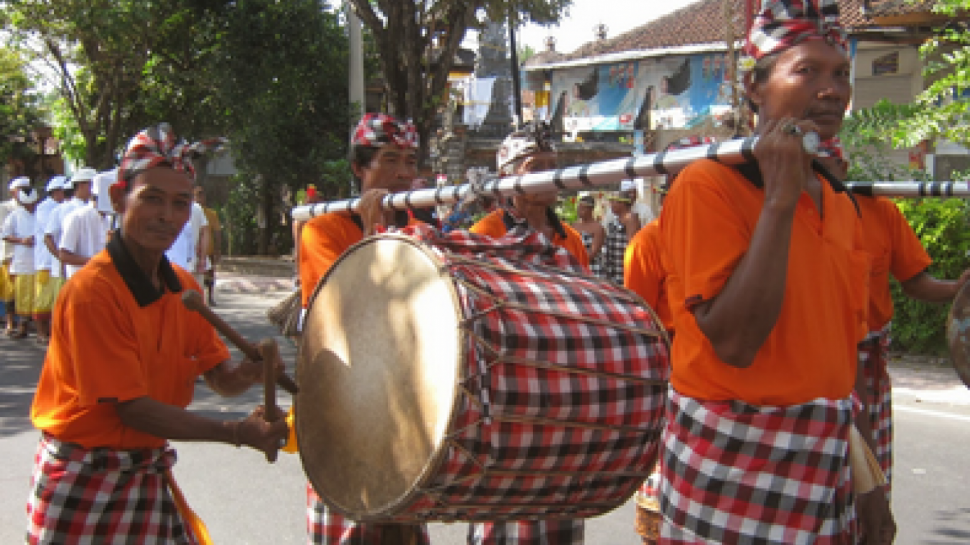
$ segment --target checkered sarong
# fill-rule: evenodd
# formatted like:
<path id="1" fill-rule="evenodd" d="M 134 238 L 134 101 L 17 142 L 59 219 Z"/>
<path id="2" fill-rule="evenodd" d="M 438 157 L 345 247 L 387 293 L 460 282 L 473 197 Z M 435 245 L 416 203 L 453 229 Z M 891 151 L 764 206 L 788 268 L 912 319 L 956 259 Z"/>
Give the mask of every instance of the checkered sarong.
<path id="1" fill-rule="evenodd" d="M 623 265 L 625 251 L 628 244 L 627 229 L 617 218 L 613 218 L 606 228 L 605 240 L 601 251 L 602 261 L 602 272 L 600 276 L 618 285 L 623 285 L 624 280 Z"/>
<path id="2" fill-rule="evenodd" d="M 590 256 L 590 270 L 594 276 L 601 277 L 603 276 L 602 259 L 602 254 L 592 255 L 592 248 L 594 236 L 592 233 L 583 231 L 579 231 L 583 244 L 588 256 Z"/>
<path id="3" fill-rule="evenodd" d="M 697 400 L 670 390 L 668 423 L 664 433 L 662 450 L 660 500 L 664 520 L 661 526 L 662 543 L 772 543 L 855 544 L 855 518 L 848 460 L 848 438 L 854 412 L 854 399 L 832 400 L 818 399 L 808 403 L 784 407 L 758 407 L 735 401 L 715 402 Z"/>
<path id="4" fill-rule="evenodd" d="M 460 369 L 461 390 L 454 403 L 452 421 L 437 464 L 415 499 L 396 520 L 462 520 L 474 522 L 549 519 L 578 519 L 598 515 L 627 501 L 651 470 L 657 458 L 669 373 L 668 354 L 658 319 L 635 293 L 588 275 L 578 260 L 536 231 L 515 228 L 499 239 L 458 231 L 443 235 L 426 225 L 406 228 L 404 233 L 427 244 L 454 281 L 464 320 L 460 331 L 467 355 Z"/>
<path id="5" fill-rule="evenodd" d="M 137 543 L 141 545 L 195 545 L 197 541 L 180 516 L 166 482 L 165 473 L 176 461 L 175 451 L 169 448 L 125 451 L 102 448 L 88 449 L 61 442 L 44 433 L 39 443 L 31 483 L 32 491 L 27 505 L 28 525 L 26 540 L 27 544 L 76 545 L 96 543 Z"/>
<path id="6" fill-rule="evenodd" d="M 385 532 L 398 531 L 405 531 L 416 532 L 417 541 L 412 545 L 429 545 L 430 541 L 425 525 L 408 525 L 365 523 L 357 523 L 328 508 L 314 491 L 308 483 L 307 490 L 307 509 L 308 543 L 312 545 L 380 545 L 384 542 Z"/>
<path id="7" fill-rule="evenodd" d="M 470 524 L 467 545 L 582 545 L 584 541 L 584 524 L 582 520 L 560 519 L 552 519 L 537 521 L 513 521 L 501 523 Z"/>
<path id="8" fill-rule="evenodd" d="M 865 382 L 869 399 L 867 410 L 876 448 L 875 455 L 887 480 L 886 491 L 890 491 L 892 464 L 892 443 L 893 437 L 891 380 L 887 370 L 889 338 L 888 327 L 882 331 L 871 333 L 858 347 L 859 362 L 864 364 Z"/>

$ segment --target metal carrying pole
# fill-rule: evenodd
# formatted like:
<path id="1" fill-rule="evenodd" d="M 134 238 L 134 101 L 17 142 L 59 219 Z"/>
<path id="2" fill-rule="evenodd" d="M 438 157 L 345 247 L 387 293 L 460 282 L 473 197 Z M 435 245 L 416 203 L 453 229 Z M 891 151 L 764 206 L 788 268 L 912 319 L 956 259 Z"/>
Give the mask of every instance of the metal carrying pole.
<path id="1" fill-rule="evenodd" d="M 659 175 L 678 170 L 699 159 L 709 158 L 725 164 L 734 165 L 754 160 L 753 152 L 758 137 L 740 139 L 668 152 L 660 152 L 633 157 L 490 180 L 478 187 L 468 184 L 404 192 L 387 195 L 382 201 L 382 209 L 387 210 L 401 210 L 451 204 L 463 201 L 470 193 L 475 196 L 501 197 L 553 190 L 586 189 L 617 183 L 624 179 Z M 339 211 L 358 212 L 359 198 L 296 207 L 292 211 L 293 219 L 303 221 L 322 214 Z"/>

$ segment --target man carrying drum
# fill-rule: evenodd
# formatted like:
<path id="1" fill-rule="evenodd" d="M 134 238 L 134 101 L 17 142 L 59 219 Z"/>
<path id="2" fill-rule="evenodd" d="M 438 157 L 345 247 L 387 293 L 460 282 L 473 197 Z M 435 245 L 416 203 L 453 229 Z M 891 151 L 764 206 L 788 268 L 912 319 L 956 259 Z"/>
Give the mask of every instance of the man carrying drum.
<path id="1" fill-rule="evenodd" d="M 556 245 L 564 248 L 585 267 L 589 268 L 589 260 L 581 237 L 577 231 L 560 220 L 553 209 L 557 196 L 556 190 L 536 193 L 515 195 L 511 200 L 511 206 L 494 211 L 470 228 L 471 232 L 498 238 L 504 236 L 512 227 L 524 225 L 540 232 Z M 469 526 L 468 543 L 477 545 L 546 544 L 566 545 L 583 543 L 583 520 L 557 519 L 553 520 L 505 522 L 473 524 Z M 501 176 L 523 175 L 557 168 L 556 154 L 547 133 L 540 127 L 530 125 L 523 131 L 514 132 L 505 139 L 497 154 L 497 167 Z"/>
<path id="2" fill-rule="evenodd" d="M 500 208 L 492 212 L 471 227 L 470 232 L 498 238 L 503 236 L 512 228 L 518 225 L 525 225 L 540 232 L 556 245 L 564 248 L 588 268 L 589 260 L 580 235 L 574 228 L 562 222 L 553 209 L 557 198 L 557 190 L 524 194 L 517 194 L 510 199 L 510 206 Z M 503 142 L 497 154 L 497 166 L 500 176 L 520 175 L 557 169 L 557 158 L 548 134 L 543 127 L 530 125 L 523 130 L 512 133 Z"/>
<path id="3" fill-rule="evenodd" d="M 889 281 L 890 273 L 898 281 L 907 297 L 927 302 L 940 303 L 951 302 L 970 278 L 970 270 L 965 271 L 957 281 L 940 280 L 926 272 L 932 261 L 904 216 L 890 199 L 856 194 L 855 198 L 860 210 L 867 251 L 872 258 L 869 282 L 868 334 L 858 346 L 859 372 L 864 379 L 866 396 L 861 399 L 869 418 L 874 444 L 873 451 L 889 483 L 886 487 L 887 493 L 891 485 L 892 461 L 892 401 L 890 377 L 887 370 L 888 352 L 893 305 Z M 837 137 L 822 143 L 818 160 L 838 179 L 846 179 L 849 164 L 841 143 Z"/>
<path id="4" fill-rule="evenodd" d="M 751 27 L 745 50 L 755 63 L 745 78 L 746 96 L 758 114 L 756 162 L 735 168 L 704 159 L 686 167 L 667 198 L 661 216 L 662 251 L 670 268 L 670 299 L 676 328 L 668 418 L 662 441 L 660 497 L 662 543 L 853 543 L 859 533 L 871 544 L 891 543 L 896 529 L 884 493 L 878 488 L 856 496 L 852 489 L 849 453 L 853 422 L 868 436 L 868 423 L 852 394 L 856 383 L 856 345 L 866 332 L 868 262 L 859 214 L 839 182 L 825 179 L 812 170 L 813 147 L 838 132 L 851 95 L 850 66 L 836 0 L 770 0 Z"/>
<path id="5" fill-rule="evenodd" d="M 353 245 L 383 226 L 403 227 L 409 224 L 408 212 L 381 211 L 380 202 L 386 194 L 409 190 L 417 172 L 417 154 L 419 143 L 415 127 L 384 114 L 366 114 L 353 133 L 350 149 L 351 170 L 361 189 L 360 214 L 333 212 L 308 220 L 302 231 L 298 256 L 303 305 L 305 309 L 318 283 L 341 255 Z M 429 542 L 425 526 L 364 523 L 356 523 L 329 509 L 308 484 L 308 530 L 310 543 L 333 545 L 425 544 Z M 291 431 L 290 440 L 284 450 L 296 452 L 296 434 Z"/>
<path id="6" fill-rule="evenodd" d="M 130 142 L 110 197 L 121 217 L 121 229 L 104 249 L 64 286 L 54 308 L 51 340 L 31 410 L 31 420 L 42 432 L 34 467 L 29 501 L 27 542 L 63 545 L 86 543 L 195 544 L 205 539 L 204 529 L 182 499 L 170 473 L 176 456 L 168 440 L 222 442 L 273 453 L 287 433 L 284 421 L 268 424 L 256 413 L 242 420 L 221 421 L 185 410 L 192 399 L 196 377 L 202 375 L 213 391 L 232 397 L 263 381 L 261 362 L 230 363 L 228 351 L 204 317 L 185 308 L 180 297 L 185 288 L 200 289 L 189 272 L 170 265 L 163 255 L 188 219 L 192 201 L 192 168 L 188 161 L 189 147 L 178 143 L 168 124 L 145 129 Z"/>

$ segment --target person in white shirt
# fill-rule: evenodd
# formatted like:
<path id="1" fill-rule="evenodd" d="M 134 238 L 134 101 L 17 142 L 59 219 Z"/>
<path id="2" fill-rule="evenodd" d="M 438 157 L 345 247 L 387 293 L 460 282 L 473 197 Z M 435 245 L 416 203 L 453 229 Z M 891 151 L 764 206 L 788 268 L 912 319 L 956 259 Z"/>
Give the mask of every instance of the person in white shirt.
<path id="1" fill-rule="evenodd" d="M 64 218 L 61 237 L 58 246 L 60 260 L 65 266 L 66 277 L 69 279 L 87 263 L 89 259 L 104 249 L 106 242 L 106 232 L 102 216 L 97 207 L 96 198 L 72 211 Z M 97 176 L 92 186 L 98 188 Z M 99 173 L 100 176 L 107 173 Z"/>
<path id="2" fill-rule="evenodd" d="M 38 342 L 46 343 L 49 337 L 51 313 L 56 293 L 54 283 L 50 278 L 52 269 L 55 259 L 44 242 L 46 223 L 54 209 L 64 201 L 65 194 L 64 185 L 67 180 L 65 176 L 58 175 L 51 178 L 46 187 L 47 197 L 36 206 L 35 213 L 35 243 L 34 247 L 35 283 L 34 305 L 33 318 L 37 327 Z"/>
<path id="3" fill-rule="evenodd" d="M 28 335 L 28 325 L 33 312 L 34 288 L 34 258 L 35 226 L 34 210 L 39 199 L 39 193 L 36 189 L 29 187 L 18 187 L 14 195 L 20 207 L 7 217 L 0 231 L 0 236 L 9 244 L 14 244 L 13 256 L 8 270 L 14 283 L 14 312 L 19 319 L 19 329 L 13 333 L 9 333 L 11 337 L 21 339 Z"/>
<path id="4" fill-rule="evenodd" d="M 177 264 L 187 271 L 194 275 L 201 284 L 205 268 L 206 244 L 208 224 L 204 211 L 198 203 L 193 202 L 190 219 L 185 225 L 176 240 L 166 254 L 170 262 Z"/>
<path id="5" fill-rule="evenodd" d="M 63 230 L 64 220 L 70 213 L 84 205 L 91 199 L 92 193 L 91 189 L 93 178 L 97 175 L 97 171 L 91 168 L 84 167 L 77 170 L 67 183 L 66 191 L 73 192 L 72 196 L 53 210 L 44 227 L 45 236 L 44 242 L 47 247 L 57 259 L 56 264 L 52 265 L 51 278 L 56 282 L 55 289 L 58 293 L 61 287 L 66 280 L 66 273 L 64 265 L 59 259 L 59 245 Z"/>
<path id="6" fill-rule="evenodd" d="M 8 336 L 15 333 L 14 286 L 9 273 L 9 268 L 13 255 L 14 244 L 8 244 L 0 235 L 0 306 L 2 306 L 6 327 L 5 331 Z M 5 202 L 0 203 L 0 230 L 5 221 L 19 206 L 13 196 L 20 187 L 30 187 L 30 180 L 26 177 L 18 177 L 11 181 L 8 188 L 11 198 Z"/>

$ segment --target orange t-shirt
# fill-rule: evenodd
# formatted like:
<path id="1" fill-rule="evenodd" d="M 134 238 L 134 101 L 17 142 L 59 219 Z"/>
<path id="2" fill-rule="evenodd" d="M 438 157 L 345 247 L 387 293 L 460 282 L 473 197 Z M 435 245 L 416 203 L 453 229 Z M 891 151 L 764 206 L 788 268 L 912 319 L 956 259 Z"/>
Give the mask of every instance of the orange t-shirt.
<path id="1" fill-rule="evenodd" d="M 165 445 L 166 440 L 125 426 L 118 416 L 115 403 L 147 396 L 157 401 L 184 408 L 192 401 L 196 377 L 229 358 L 229 352 L 212 327 L 201 315 L 186 308 L 181 301 L 181 293 L 168 290 L 153 302 L 140 306 L 106 249 L 102 250 L 61 289 L 53 314 L 51 339 L 31 409 L 32 424 L 62 441 L 78 444 L 86 448 L 105 447 L 116 449 L 158 448 Z M 172 266 L 183 289 L 201 290 L 191 275 L 176 266 Z"/>
<path id="2" fill-rule="evenodd" d="M 869 296 L 868 327 L 870 331 L 879 331 L 891 320 L 894 313 L 889 281 L 890 272 L 898 281 L 906 281 L 927 269 L 932 261 L 905 218 L 894 203 L 887 198 L 856 196 L 860 208 L 867 251 L 872 258 L 869 285 Z"/>
<path id="3" fill-rule="evenodd" d="M 341 255 L 352 246 L 363 239 L 363 233 L 348 212 L 333 212 L 309 219 L 303 227 L 301 236 L 298 268 L 300 276 L 301 285 L 302 307 L 306 307 L 318 284 Z M 407 225 L 420 225 L 424 223 L 420 220 L 409 217 Z"/>
<path id="4" fill-rule="evenodd" d="M 626 248 L 624 256 L 624 285 L 641 296 L 644 300 L 657 314 L 668 333 L 673 333 L 673 319 L 667 297 L 667 273 L 662 261 L 659 220 L 654 220 L 643 227 L 634 237 Z"/>
<path id="5" fill-rule="evenodd" d="M 552 242 L 556 245 L 565 249 L 585 267 L 589 269 L 589 259 L 581 237 L 577 231 L 569 225 L 559 222 L 567 236 L 564 237 L 557 233 Z M 487 215 L 470 228 L 469 232 L 490 236 L 494 238 L 502 238 L 507 232 L 507 228 L 503 220 L 504 210 L 497 210 Z"/>
<path id="6" fill-rule="evenodd" d="M 746 253 L 763 207 L 764 193 L 736 169 L 705 159 L 686 167 L 667 198 L 661 216 L 662 251 L 671 276 L 669 301 L 673 310 L 676 332 L 672 352 L 672 385 L 683 394 L 704 400 L 738 400 L 757 405 L 792 405 L 818 398 L 839 399 L 847 397 L 853 388 L 857 363 L 856 343 L 866 335 L 867 281 L 870 272 L 858 213 L 849 198 L 837 193 L 822 179 L 823 218 L 806 192 L 795 207 L 784 297 L 778 321 L 748 368 L 736 368 L 720 360 L 689 309 L 695 304 L 715 298 Z"/>

